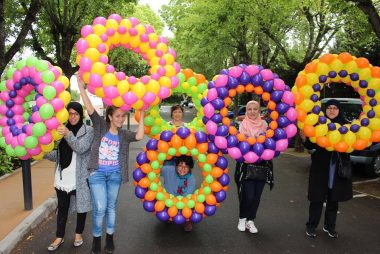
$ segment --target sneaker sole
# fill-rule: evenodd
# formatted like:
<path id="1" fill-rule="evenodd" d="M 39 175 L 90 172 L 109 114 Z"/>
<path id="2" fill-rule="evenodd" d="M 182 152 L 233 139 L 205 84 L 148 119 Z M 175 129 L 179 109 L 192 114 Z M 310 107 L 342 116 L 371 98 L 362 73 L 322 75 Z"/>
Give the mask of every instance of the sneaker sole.
<path id="1" fill-rule="evenodd" d="M 311 234 L 307 232 L 306 231 L 306 235 L 312 238 L 314 238 L 318 235 L 314 234 Z"/>
<path id="2" fill-rule="evenodd" d="M 329 237 L 334 238 L 338 238 L 338 236 L 335 236 L 331 234 L 330 233 L 328 230 L 323 227 L 323 231 L 327 233 Z"/>

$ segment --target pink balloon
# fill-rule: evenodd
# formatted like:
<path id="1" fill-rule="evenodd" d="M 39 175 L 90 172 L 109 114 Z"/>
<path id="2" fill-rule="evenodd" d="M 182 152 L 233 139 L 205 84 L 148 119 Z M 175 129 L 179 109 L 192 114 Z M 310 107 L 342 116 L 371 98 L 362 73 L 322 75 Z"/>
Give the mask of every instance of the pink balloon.
<path id="1" fill-rule="evenodd" d="M 225 137 L 217 136 L 216 135 L 214 142 L 217 147 L 221 149 L 226 149 L 227 147 L 227 141 Z"/>
<path id="2" fill-rule="evenodd" d="M 129 19 L 132 24 L 132 26 L 135 26 L 140 23 L 138 19 L 134 17 L 130 17 Z"/>
<path id="3" fill-rule="evenodd" d="M 113 19 L 117 21 L 119 23 L 120 23 L 122 19 L 120 15 L 116 14 L 112 14 L 107 18 L 109 19 Z"/>
<path id="4" fill-rule="evenodd" d="M 17 148 L 15 147 L 19 145 L 18 142 L 18 141 L 16 137 L 15 137 L 11 140 L 11 144 L 12 148 Z"/>
<path id="5" fill-rule="evenodd" d="M 297 118 L 297 113 L 295 109 L 296 108 L 290 107 L 286 113 L 286 117 L 291 121 L 295 121 Z"/>
<path id="6" fill-rule="evenodd" d="M 54 67 L 50 68 L 50 72 L 51 70 L 54 74 L 56 80 L 61 74 L 58 68 Z"/>
<path id="7" fill-rule="evenodd" d="M 127 31 L 126 27 L 124 26 L 119 26 L 117 32 L 120 34 L 125 34 Z"/>
<path id="8" fill-rule="evenodd" d="M 112 36 L 115 34 L 115 30 L 111 28 L 109 28 L 106 30 L 106 34 L 111 37 Z"/>
<path id="9" fill-rule="evenodd" d="M 100 37 L 102 41 L 102 42 L 106 42 L 108 40 L 108 36 L 104 33 L 105 34 L 101 34 Z M 111 50 L 113 48 L 112 44 L 109 49 Z"/>
<path id="10" fill-rule="evenodd" d="M 14 90 L 14 84 L 13 80 L 9 79 L 6 81 L 6 86 L 8 90 Z M 2 93 L 4 93 L 3 91 Z"/>
<path id="11" fill-rule="evenodd" d="M 134 84 L 138 81 L 136 77 L 132 76 L 128 77 L 128 83 L 130 84 Z"/>
<path id="12" fill-rule="evenodd" d="M 179 80 L 177 76 L 172 76 L 171 78 L 170 76 L 172 87 L 173 89 L 177 87 L 178 87 L 179 83 Z"/>
<path id="13" fill-rule="evenodd" d="M 64 104 L 62 100 L 58 98 L 53 98 L 50 102 L 50 103 L 52 106 L 55 112 L 57 112 L 63 108 L 64 106 Z"/>
<path id="14" fill-rule="evenodd" d="M 88 47 L 89 46 L 87 41 L 85 40 L 86 39 L 80 38 L 77 43 L 76 45 L 77 51 L 80 54 L 84 54 Z"/>
<path id="15" fill-rule="evenodd" d="M 22 133 L 18 135 L 17 138 L 18 143 L 20 146 L 24 146 L 25 138 L 28 136 L 24 133 Z"/>
<path id="16" fill-rule="evenodd" d="M 24 113 L 24 109 L 22 105 L 14 105 L 12 108 L 13 112 L 17 115 L 20 115 Z M 1 110 L 0 112 L 1 114 Z"/>
<path id="17" fill-rule="evenodd" d="M 227 148 L 228 153 L 231 158 L 237 160 L 235 159 L 240 159 L 238 158 L 242 157 L 241 151 L 236 147 L 231 147 L 233 148 Z"/>
<path id="18" fill-rule="evenodd" d="M 7 144 L 11 144 L 13 139 L 14 139 L 14 138 L 12 133 L 8 133 L 5 137 L 5 141 Z"/>
<path id="19" fill-rule="evenodd" d="M 38 111 L 34 112 L 32 114 L 32 120 L 34 123 L 41 122 L 42 122 L 42 117 L 41 119 L 40 115 Z"/>
<path id="20" fill-rule="evenodd" d="M 21 115 L 16 115 L 12 118 L 14 119 L 16 124 L 23 124 L 24 122 L 25 121 L 23 116 Z"/>
<path id="21" fill-rule="evenodd" d="M 210 104 L 212 103 L 208 103 L 204 106 L 203 111 L 204 109 L 204 113 L 207 118 L 211 118 L 214 114 L 215 112 L 215 108 Z"/>
<path id="22" fill-rule="evenodd" d="M 108 57 L 104 55 L 101 55 L 99 58 L 99 62 L 101 62 L 105 64 L 108 64 Z"/>
<path id="23" fill-rule="evenodd" d="M 102 98 L 103 102 L 108 106 L 112 106 L 112 99 L 108 98 Z"/>
<path id="24" fill-rule="evenodd" d="M 110 65 L 107 65 L 106 67 L 106 71 L 107 73 L 111 73 L 115 72 L 115 70 L 114 66 Z"/>
<path id="25" fill-rule="evenodd" d="M 2 105 L 0 105 L 0 113 L 1 115 L 5 115 L 8 110 L 7 106 L 4 104 Z M 16 106 L 15 104 L 14 106 Z M 18 104 L 17 106 L 19 106 Z"/>
<path id="26" fill-rule="evenodd" d="M 13 99 L 13 100 L 16 105 L 18 104 L 19 105 L 23 104 L 25 101 L 26 100 L 22 97 L 18 95 Z"/>
<path id="27" fill-rule="evenodd" d="M 261 155 L 261 159 L 265 160 L 269 160 L 273 159 L 275 153 L 276 152 L 270 149 L 265 149 Z"/>
<path id="28" fill-rule="evenodd" d="M 4 126 L 3 128 L 2 126 L 2 130 L 1 134 L 4 136 L 6 136 L 9 132 L 10 134 L 10 127 L 8 126 Z M 1 127 L 1 123 L 0 125 Z"/>
<path id="29" fill-rule="evenodd" d="M 288 139 L 280 139 L 282 140 L 277 140 L 276 143 L 276 151 L 283 152 L 288 148 Z"/>
<path id="30" fill-rule="evenodd" d="M 94 25 L 98 24 L 102 24 L 101 25 L 105 26 L 106 24 L 107 19 L 103 17 L 99 17 L 101 16 L 97 17 L 96 17 L 93 22 Z"/>
<path id="31" fill-rule="evenodd" d="M 257 154 L 251 151 L 248 152 L 243 156 L 245 161 L 249 163 L 253 163 L 257 161 L 259 158 Z"/>
<path id="32" fill-rule="evenodd" d="M 238 66 L 233 66 L 235 67 L 231 67 L 229 70 L 229 75 L 235 78 L 236 78 L 240 77 L 243 71 L 243 69 L 242 68 Z"/>
<path id="33" fill-rule="evenodd" d="M 274 81 L 274 88 L 277 90 L 281 90 L 282 92 L 285 88 L 285 84 L 283 80 L 278 78 L 275 78 Z"/>
<path id="34" fill-rule="evenodd" d="M 146 24 L 145 26 L 145 30 L 147 34 L 152 33 L 154 33 L 154 28 L 150 25 Z"/>
<path id="35" fill-rule="evenodd" d="M 297 129 L 295 125 L 293 124 L 289 124 L 291 125 L 288 125 L 285 129 L 287 136 L 287 138 L 290 138 L 296 135 L 297 131 Z"/>
<path id="36" fill-rule="evenodd" d="M 88 90 L 91 94 L 95 94 L 95 87 L 89 85 L 87 88 Z"/>
<path id="37" fill-rule="evenodd" d="M 132 92 L 130 91 L 128 92 L 123 95 L 122 96 L 123 99 L 125 103 L 131 105 L 135 103 L 138 99 L 136 95 Z"/>
<path id="38" fill-rule="evenodd" d="M 13 80 L 15 83 L 20 82 L 18 81 L 22 78 L 22 74 L 21 71 L 17 70 L 13 72 Z"/>
<path id="39" fill-rule="evenodd" d="M 283 95 L 282 100 L 284 102 L 290 106 L 293 106 L 294 104 L 294 97 L 293 93 L 292 93 L 289 91 L 285 91 Z"/>
<path id="40" fill-rule="evenodd" d="M 207 134 L 215 135 L 217 130 L 217 125 L 212 121 L 208 121 L 206 125 L 206 131 L 209 133 Z"/>
<path id="41" fill-rule="evenodd" d="M 52 87 L 56 90 L 56 94 L 59 94 L 65 90 L 64 84 L 62 82 L 58 81 L 53 81 L 51 84 Z"/>
<path id="42" fill-rule="evenodd" d="M 211 101 L 217 98 L 218 96 L 218 94 L 216 88 L 212 88 L 208 90 L 207 95 L 207 100 L 210 101 Z"/>
<path id="43" fill-rule="evenodd" d="M 43 90 L 46 86 L 46 84 L 42 83 L 41 83 L 37 86 L 37 90 L 39 94 L 43 94 Z"/>
<path id="44" fill-rule="evenodd" d="M 58 129 L 57 128 L 60 124 L 60 122 L 54 117 L 52 118 L 51 118 L 45 121 L 45 123 L 46 127 L 50 130 L 54 129 Z"/>
<path id="45" fill-rule="evenodd" d="M 144 96 L 143 98 L 142 98 L 145 103 L 150 104 L 155 100 L 156 96 L 155 94 L 151 92 L 147 92 Z"/>
<path id="46" fill-rule="evenodd" d="M 1 117 L 0 118 L 0 126 L 7 126 L 7 122 L 8 118 L 5 116 Z"/>
<path id="47" fill-rule="evenodd" d="M 26 77 L 29 76 L 29 68 L 26 66 L 24 66 L 21 70 L 22 76 Z"/>
<path id="48" fill-rule="evenodd" d="M 31 158 L 32 157 L 28 154 L 26 154 L 26 155 L 19 158 L 22 160 L 27 160 Z"/>
<path id="49" fill-rule="evenodd" d="M 130 28 L 128 31 L 131 36 L 136 36 L 138 33 L 137 29 L 135 28 Z"/>
<path id="50" fill-rule="evenodd" d="M 89 85 L 94 87 L 95 88 L 101 87 L 103 85 L 102 81 L 102 77 L 98 74 L 90 74 L 89 79 Z"/>
<path id="51" fill-rule="evenodd" d="M 215 83 L 215 87 L 223 87 L 227 85 L 228 81 L 228 76 L 226 75 L 219 75 L 214 82 Z"/>
<path id="52" fill-rule="evenodd" d="M 157 74 L 161 75 L 159 76 L 164 76 L 166 72 L 165 68 L 161 66 L 161 68 L 160 66 L 157 70 Z"/>
<path id="53" fill-rule="evenodd" d="M 86 25 L 81 28 L 81 33 L 82 37 L 86 37 L 91 34 L 94 33 L 93 27 L 90 25 Z"/>
<path id="54" fill-rule="evenodd" d="M 105 96 L 110 99 L 113 99 L 119 96 L 119 93 L 116 87 L 112 86 L 108 86 L 103 88 Z"/>
<path id="55" fill-rule="evenodd" d="M 82 56 L 82 58 L 80 60 L 79 66 L 80 64 L 81 71 L 88 72 L 91 70 L 93 64 L 91 60 L 92 59 L 90 59 L 86 57 Z"/>
<path id="56" fill-rule="evenodd" d="M 160 87 L 160 89 L 158 93 L 158 97 L 161 99 L 163 99 L 167 98 L 170 94 L 170 90 L 166 87 Z"/>
<path id="57" fill-rule="evenodd" d="M 247 72 L 247 73 L 249 76 L 253 76 L 259 73 L 259 69 L 258 66 L 254 65 L 250 65 L 246 67 L 244 71 Z"/>
<path id="58" fill-rule="evenodd" d="M 120 81 L 125 79 L 126 77 L 125 73 L 123 72 L 116 72 L 115 74 L 116 78 Z"/>
<path id="59" fill-rule="evenodd" d="M 148 84 L 149 80 L 150 82 L 150 77 L 146 75 L 144 75 L 144 76 L 140 78 L 140 81 L 144 84 Z"/>
<path id="60" fill-rule="evenodd" d="M 34 133 L 32 131 L 33 125 L 34 124 L 29 124 L 27 125 L 26 126 L 26 133 L 29 137 L 30 136 Z"/>
<path id="61" fill-rule="evenodd" d="M 272 71 L 268 69 L 264 69 L 263 71 L 262 69 L 260 73 L 264 81 L 271 80 L 274 78 L 273 72 Z"/>
<path id="62" fill-rule="evenodd" d="M 125 104 L 121 106 L 120 109 L 124 111 L 128 111 L 132 108 L 131 105 L 127 104 Z"/>
<path id="63" fill-rule="evenodd" d="M 53 139 L 52 138 L 52 134 L 51 136 L 50 132 L 46 132 L 45 135 L 38 137 L 39 143 L 43 145 L 45 145 L 50 144 Z"/>
<path id="64" fill-rule="evenodd" d="M 39 108 L 43 105 L 48 102 L 48 100 L 42 96 L 41 96 L 37 98 L 36 103 L 36 104 Z"/>
<path id="65" fill-rule="evenodd" d="M 39 145 L 35 146 L 37 147 L 31 149 L 27 149 L 28 154 L 32 155 L 30 156 L 35 156 L 40 154 L 41 153 L 41 149 Z"/>

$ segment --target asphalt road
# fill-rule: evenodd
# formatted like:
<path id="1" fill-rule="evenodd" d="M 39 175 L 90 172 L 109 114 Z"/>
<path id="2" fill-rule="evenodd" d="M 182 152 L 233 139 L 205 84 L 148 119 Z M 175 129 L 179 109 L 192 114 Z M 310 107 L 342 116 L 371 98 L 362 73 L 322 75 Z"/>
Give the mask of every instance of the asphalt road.
<path id="1" fill-rule="evenodd" d="M 152 214 L 145 212 L 140 201 L 135 197 L 133 184 L 129 183 L 122 186 L 119 198 L 117 224 L 115 236 L 116 253 L 179 253 L 183 254 L 210 253 L 358 253 L 380 253 L 380 198 L 362 195 L 348 202 L 341 203 L 337 223 L 338 239 L 331 239 L 322 230 L 320 226 L 317 231 L 318 237 L 311 239 L 305 235 L 305 224 L 308 214 L 308 202 L 306 197 L 308 172 L 310 161 L 309 157 L 297 157 L 286 153 L 275 159 L 275 187 L 271 192 L 266 185 L 255 223 L 260 233 L 254 235 L 247 232 L 241 232 L 237 231 L 238 211 L 238 203 L 235 183 L 231 181 L 227 198 L 221 205 L 214 216 L 206 218 L 200 223 L 194 226 L 192 232 L 184 232 L 182 227 L 177 225 L 162 223 Z M 12 253 L 48 253 L 46 249 L 55 236 L 55 215 L 53 214 L 15 248 Z M 85 243 L 79 248 L 72 247 L 75 227 L 75 216 L 71 213 L 67 226 L 65 242 L 55 253 L 90 253 L 92 239 L 91 232 L 91 216 L 89 213 L 84 236 Z M 131 145 L 130 162 L 130 168 L 133 168 L 134 157 L 146 143 L 142 141 Z M 230 160 L 230 175 L 232 180 L 235 163 Z"/>

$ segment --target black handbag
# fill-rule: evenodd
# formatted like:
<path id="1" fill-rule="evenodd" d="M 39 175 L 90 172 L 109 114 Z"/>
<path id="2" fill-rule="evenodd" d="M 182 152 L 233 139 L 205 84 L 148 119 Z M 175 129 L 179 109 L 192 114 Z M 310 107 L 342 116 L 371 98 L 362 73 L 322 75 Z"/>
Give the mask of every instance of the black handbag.
<path id="1" fill-rule="evenodd" d="M 350 159 L 350 155 L 346 153 L 337 153 L 337 163 L 338 169 L 337 173 L 340 178 L 352 178 L 352 165 Z"/>
<path id="2" fill-rule="evenodd" d="M 251 180 L 262 181 L 266 181 L 267 179 L 268 173 L 271 168 L 271 165 L 269 161 L 265 161 L 261 163 L 257 163 L 247 164 L 246 169 L 245 180 Z"/>

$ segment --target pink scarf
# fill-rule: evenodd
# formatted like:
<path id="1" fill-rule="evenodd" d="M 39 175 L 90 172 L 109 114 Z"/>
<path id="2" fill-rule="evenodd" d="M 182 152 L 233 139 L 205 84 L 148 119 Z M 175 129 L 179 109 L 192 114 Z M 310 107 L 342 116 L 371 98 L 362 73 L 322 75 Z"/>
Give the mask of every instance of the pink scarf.
<path id="1" fill-rule="evenodd" d="M 239 131 L 244 134 L 246 135 L 255 137 L 262 133 L 266 131 L 268 125 L 267 124 L 264 120 L 261 119 L 260 114 L 256 119 L 252 119 L 248 118 L 247 113 L 246 115 L 239 127 Z M 248 105 L 254 103 L 259 105 L 258 102 L 254 101 L 249 101 L 251 102 L 248 102 L 246 107 L 248 107 Z"/>

